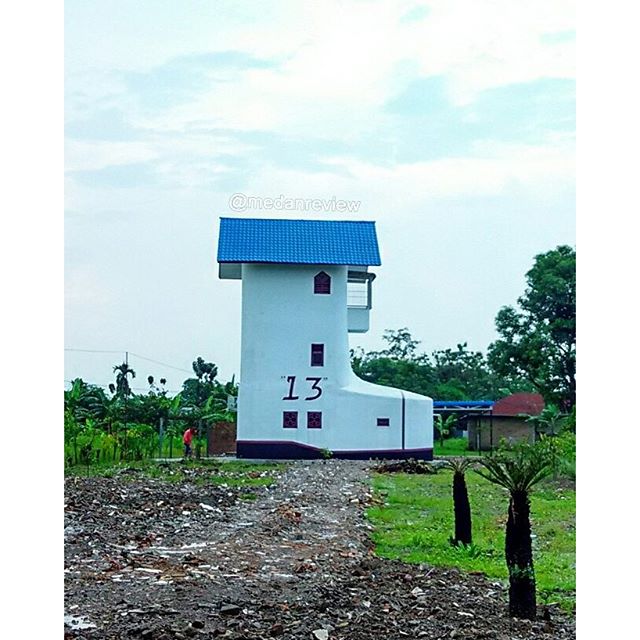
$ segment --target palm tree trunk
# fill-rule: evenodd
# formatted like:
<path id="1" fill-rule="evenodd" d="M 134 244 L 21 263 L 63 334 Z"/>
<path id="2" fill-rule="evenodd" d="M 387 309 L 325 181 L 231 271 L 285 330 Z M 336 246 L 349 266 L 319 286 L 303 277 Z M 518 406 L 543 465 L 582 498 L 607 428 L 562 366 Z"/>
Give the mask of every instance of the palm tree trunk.
<path id="1" fill-rule="evenodd" d="M 456 545 L 460 543 L 471 545 L 472 541 L 472 526 L 470 506 L 465 478 L 463 473 L 454 472 L 453 479 L 453 493 L 455 526 L 455 536 L 453 542 Z"/>
<path id="2" fill-rule="evenodd" d="M 536 588 L 531 539 L 530 512 L 530 505 L 528 491 L 516 491 L 511 494 L 506 532 L 505 551 L 506 561 L 509 572 L 509 612 L 512 617 L 531 619 L 535 619 L 536 613 Z"/>

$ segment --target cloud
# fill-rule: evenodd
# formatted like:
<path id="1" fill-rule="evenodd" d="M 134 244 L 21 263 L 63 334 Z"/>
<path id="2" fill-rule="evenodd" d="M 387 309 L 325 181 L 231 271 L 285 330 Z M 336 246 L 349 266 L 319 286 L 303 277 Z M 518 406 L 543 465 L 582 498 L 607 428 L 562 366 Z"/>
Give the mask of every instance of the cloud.
<path id="1" fill-rule="evenodd" d="M 482 3 L 465 0 L 439 0 L 428 4 L 430 11 L 427 19 L 407 26 L 405 54 L 419 61 L 419 73 L 424 76 L 443 75 L 448 76 L 450 97 L 455 104 L 466 104 L 473 101 L 480 92 L 490 88 L 518 83 L 529 82 L 542 78 L 572 78 L 575 74 L 574 48 L 572 40 L 544 37 L 559 32 L 570 33 L 573 27 L 575 10 L 573 2 L 557 2 L 546 0 L 533 3 L 515 3 L 510 0 L 497 0 Z"/>
<path id="2" fill-rule="evenodd" d="M 343 170 L 339 173 L 330 170 L 308 172 L 268 167 L 256 174 L 247 187 L 252 195 L 276 195 L 283 193 L 291 196 L 310 197 L 335 197 L 364 200 L 361 211 L 375 211 L 377 216 L 392 215 L 396 218 L 419 215 L 420 206 L 428 202 L 469 197 L 504 196 L 516 191 L 538 193 L 542 184 L 546 193 L 571 189 L 574 181 L 574 155 L 572 138 L 560 136 L 553 143 L 542 146 L 485 142 L 476 144 L 471 155 L 383 166 L 352 157 L 325 158 L 325 164 Z"/>
<path id="3" fill-rule="evenodd" d="M 114 107 L 107 108 L 99 107 L 88 109 L 75 117 L 69 119 L 65 126 L 65 135 L 67 139 L 94 140 L 118 141 L 123 142 L 140 139 L 144 132 L 137 129 L 128 122 L 122 108 Z"/>
<path id="4" fill-rule="evenodd" d="M 555 1 L 515 6 L 508 0 L 480 4 L 458 0 L 386 3 L 345 3 L 329 0 L 325 3 L 280 6 L 259 17 L 265 28 L 248 31 L 240 26 L 252 17 L 231 5 L 224 7 L 226 30 L 210 26 L 212 16 L 199 4 L 192 15 L 212 28 L 214 50 L 207 51 L 189 41 L 182 49 L 168 36 L 164 59 L 160 63 L 70 73 L 67 135 L 74 140 L 68 149 L 68 166 L 73 171 L 101 171 L 114 166 L 128 166 L 142 178 L 139 163 L 153 165 L 147 177 L 160 172 L 168 181 L 174 176 L 193 184 L 203 179 L 214 183 L 222 178 L 232 189 L 234 171 L 240 184 L 259 163 L 333 171 L 323 163 L 330 145 L 336 153 L 383 165 L 403 164 L 469 154 L 474 144 L 485 139 L 542 144 L 550 132 L 573 128 L 573 94 L 572 43 L 573 4 Z M 156 25 L 182 24 L 183 17 L 158 12 Z M 81 177 L 115 183 L 124 170 L 109 170 L 110 175 Z M 129 32 L 113 17 L 119 24 L 116 40 Z M 143 17 L 131 9 L 132 25 Z M 154 46 L 162 50 L 164 39 L 154 39 Z M 114 144 L 92 144 L 99 140 Z M 156 50 L 152 59 L 162 58 Z"/>
<path id="5" fill-rule="evenodd" d="M 187 102 L 217 84 L 230 83 L 239 73 L 249 69 L 267 69 L 275 66 L 275 62 L 256 58 L 244 52 L 233 51 L 218 51 L 177 57 L 147 71 L 128 71 L 122 73 L 122 79 L 128 91 L 138 102 L 140 106 L 153 111 Z"/>
<path id="6" fill-rule="evenodd" d="M 321 3 L 263 3 L 253 16 L 232 3 L 221 3 L 218 9 L 226 18 L 219 22 L 208 4 L 186 3 L 185 7 L 154 7 L 154 26 L 164 34 L 146 28 L 145 2 L 120 13 L 93 3 L 68 11 L 70 40 L 67 65 L 72 78 L 79 70 L 93 66 L 92 73 L 119 69 L 125 84 L 161 110 L 198 91 L 201 97 L 189 108 L 172 112 L 180 129 L 190 122 L 207 122 L 227 128 L 255 129 L 284 124 L 293 114 L 295 124 L 304 106 L 314 118 L 325 108 L 333 115 L 349 116 L 342 107 L 374 107 L 398 92 L 405 79 L 397 76 L 399 70 L 412 67 L 417 77 L 447 76 L 450 96 L 456 104 L 468 103 L 487 88 L 548 78 L 574 77 L 572 30 L 575 10 L 573 2 L 552 0 L 524 3 L 502 0 L 480 3 L 469 0 L 436 0 L 427 3 L 403 2 L 346 2 L 327 0 Z M 90 30 L 78 22 L 85 13 L 93 14 Z M 191 24 L 189 38 L 179 38 L 187 26 L 187 15 Z M 224 68 L 235 72 L 224 75 Z"/>

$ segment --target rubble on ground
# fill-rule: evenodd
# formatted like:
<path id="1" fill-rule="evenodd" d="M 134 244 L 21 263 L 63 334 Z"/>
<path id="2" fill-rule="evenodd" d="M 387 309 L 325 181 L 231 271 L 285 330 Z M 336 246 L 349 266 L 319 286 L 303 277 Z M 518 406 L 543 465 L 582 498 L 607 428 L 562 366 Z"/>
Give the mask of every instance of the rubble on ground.
<path id="1" fill-rule="evenodd" d="M 289 464 L 273 486 L 244 488 L 203 484 L 185 478 L 173 483 L 136 474 L 109 478 L 67 478 L 65 489 L 65 638 L 83 639 L 180 640 L 195 638 L 253 639 L 358 640 L 412 638 L 518 640 L 574 639 L 574 620 L 552 606 L 536 622 L 508 619 L 504 586 L 481 575 L 381 559 L 374 555 L 370 540 L 371 526 L 364 517 L 364 508 L 373 502 L 368 477 L 370 462 L 327 460 Z M 255 499 L 243 500 L 250 491 Z"/>

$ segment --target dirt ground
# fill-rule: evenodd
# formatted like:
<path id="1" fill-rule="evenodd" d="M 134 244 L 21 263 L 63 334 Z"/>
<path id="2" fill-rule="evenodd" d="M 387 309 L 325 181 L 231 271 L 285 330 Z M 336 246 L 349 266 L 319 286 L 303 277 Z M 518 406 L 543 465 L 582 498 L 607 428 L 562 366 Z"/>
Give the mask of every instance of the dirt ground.
<path id="1" fill-rule="evenodd" d="M 488 639 L 575 639 L 574 620 L 556 609 L 541 611 L 539 621 L 515 621 L 506 616 L 506 593 L 500 584 L 479 575 L 379 559 L 373 554 L 364 509 L 371 499 L 367 462 L 329 460 L 291 463 L 270 488 L 239 489 L 199 484 L 192 480 L 170 483 L 130 472 L 111 478 L 67 478 L 65 488 L 65 638 L 166 640 L 191 638 L 264 639 L 277 637 L 308 640 L 429 638 Z"/>

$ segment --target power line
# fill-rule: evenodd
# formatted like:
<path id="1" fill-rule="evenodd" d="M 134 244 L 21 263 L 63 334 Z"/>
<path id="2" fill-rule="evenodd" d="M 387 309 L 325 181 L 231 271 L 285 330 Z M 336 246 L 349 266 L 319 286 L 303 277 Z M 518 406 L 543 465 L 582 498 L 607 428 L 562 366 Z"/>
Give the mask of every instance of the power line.
<path id="1" fill-rule="evenodd" d="M 109 384 L 104 384 L 96 383 L 89 381 L 83 381 L 92 386 L 97 386 L 103 388 L 109 388 Z M 165 391 L 171 393 L 180 393 L 182 390 L 178 390 L 166 389 L 162 388 L 161 391 Z M 139 391 L 149 391 L 149 389 L 142 388 L 136 387 L 128 387 L 132 390 Z M 67 383 L 72 384 L 73 380 L 64 379 L 64 382 Z"/>
<path id="2" fill-rule="evenodd" d="M 194 372 L 177 367 L 147 357 L 142 355 L 131 352 L 128 354 L 144 360 L 157 364 L 173 369 L 186 373 L 194 375 Z"/>
<path id="3" fill-rule="evenodd" d="M 172 369 L 185 373 L 193 375 L 194 372 L 162 362 L 156 360 L 133 352 L 124 350 L 118 351 L 85 349 L 65 348 L 64 351 L 75 352 L 98 353 L 120 354 L 127 353 L 132 356 Z"/>
<path id="4" fill-rule="evenodd" d="M 114 351 L 108 350 L 100 350 L 84 349 L 68 348 L 64 348 L 64 351 L 75 352 L 99 353 L 120 354 L 125 353 L 125 350 Z"/>

